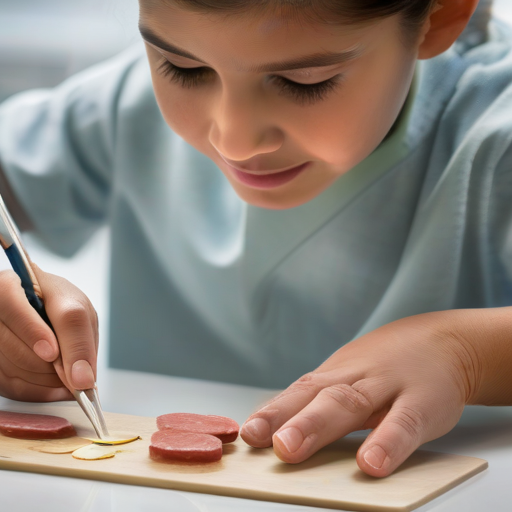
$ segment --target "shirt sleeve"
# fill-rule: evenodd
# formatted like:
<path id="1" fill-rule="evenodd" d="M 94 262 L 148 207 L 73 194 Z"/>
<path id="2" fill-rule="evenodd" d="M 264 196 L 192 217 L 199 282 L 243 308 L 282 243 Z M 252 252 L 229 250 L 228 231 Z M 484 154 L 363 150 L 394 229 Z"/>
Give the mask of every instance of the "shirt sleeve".
<path id="1" fill-rule="evenodd" d="M 497 304 L 501 306 L 512 306 L 512 143 L 501 159 L 493 177 L 492 188 L 492 206 L 490 207 L 489 220 L 491 227 L 491 257 L 494 253 L 498 261 L 497 269 L 502 269 L 495 276 L 494 288 L 498 291 L 498 297 Z"/>
<path id="2" fill-rule="evenodd" d="M 0 167 L 3 172 L 0 191 L 8 196 L 14 216 L 22 221 L 20 227 L 31 227 L 48 248 L 63 256 L 72 256 L 101 225 L 108 221 L 109 199 L 111 194 L 116 146 L 116 120 L 118 116 L 118 101 L 127 78 L 137 62 L 144 58 L 142 46 L 138 45 L 109 60 L 72 77 L 54 89 L 34 90 L 13 96 L 0 106 Z"/>

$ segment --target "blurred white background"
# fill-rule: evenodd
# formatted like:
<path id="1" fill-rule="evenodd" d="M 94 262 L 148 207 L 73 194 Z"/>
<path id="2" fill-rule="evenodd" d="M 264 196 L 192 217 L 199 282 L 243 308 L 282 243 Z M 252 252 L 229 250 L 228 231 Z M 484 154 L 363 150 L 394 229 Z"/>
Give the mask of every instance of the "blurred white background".
<path id="1" fill-rule="evenodd" d="M 139 40 L 137 28 L 138 4 L 136 0 L 0 0 L 0 101 L 17 92 L 31 88 L 54 86 L 70 75 L 95 63 L 111 56 Z M 79 287 L 88 295 L 99 314 L 101 345 L 99 359 L 100 368 L 106 365 L 108 267 L 108 230 L 99 232 L 80 253 L 70 260 L 62 259 L 48 253 L 29 236 L 24 237 L 27 249 L 33 260 L 46 271 L 63 276 Z M 512 0 L 495 0 L 495 14 L 512 23 Z M 0 270 L 9 266 L 6 256 L 0 251 Z"/>
<path id="2" fill-rule="evenodd" d="M 0 100 L 22 89 L 38 87 L 49 87 L 57 84 L 68 76 L 116 53 L 139 39 L 137 28 L 138 8 L 138 0 L 0 0 Z"/>
<path id="3" fill-rule="evenodd" d="M 495 14 L 508 21 L 512 23 L 512 2 L 509 0 L 494 0 L 494 4 Z"/>

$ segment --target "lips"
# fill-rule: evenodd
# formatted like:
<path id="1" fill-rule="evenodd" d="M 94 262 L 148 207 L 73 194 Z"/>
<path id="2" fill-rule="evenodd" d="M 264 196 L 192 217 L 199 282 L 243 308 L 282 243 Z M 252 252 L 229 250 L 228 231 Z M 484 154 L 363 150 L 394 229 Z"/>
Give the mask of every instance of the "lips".
<path id="1" fill-rule="evenodd" d="M 282 170 L 264 171 L 244 171 L 232 166 L 222 157 L 231 175 L 239 182 L 247 186 L 260 189 L 270 189 L 282 186 L 296 178 L 300 174 L 309 166 L 310 162 L 307 162 L 298 166 Z"/>
<path id="2" fill-rule="evenodd" d="M 265 189 L 275 188 L 286 184 L 294 179 L 305 170 L 309 163 L 306 163 L 288 170 L 275 173 L 260 174 L 256 174 L 245 172 L 232 168 L 234 172 L 233 173 L 240 183 L 254 188 Z"/>

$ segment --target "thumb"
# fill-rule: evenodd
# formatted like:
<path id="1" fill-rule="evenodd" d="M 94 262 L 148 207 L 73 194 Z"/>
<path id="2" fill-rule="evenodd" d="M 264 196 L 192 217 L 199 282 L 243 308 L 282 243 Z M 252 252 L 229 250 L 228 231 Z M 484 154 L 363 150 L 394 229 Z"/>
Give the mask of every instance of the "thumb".
<path id="1" fill-rule="evenodd" d="M 372 476 L 379 477 L 388 476 L 406 460 L 420 445 L 441 435 L 446 432 L 435 435 L 429 435 L 431 430 L 427 409 L 416 396 L 413 403 L 410 398 L 395 401 L 389 412 L 378 427 L 372 431 L 357 452 L 356 459 L 358 466 L 366 473 Z"/>

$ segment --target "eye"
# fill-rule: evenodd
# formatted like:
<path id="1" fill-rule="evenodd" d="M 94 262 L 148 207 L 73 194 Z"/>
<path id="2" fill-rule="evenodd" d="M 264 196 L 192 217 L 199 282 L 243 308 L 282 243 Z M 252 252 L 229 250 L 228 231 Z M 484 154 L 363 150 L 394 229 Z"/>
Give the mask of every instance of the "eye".
<path id="1" fill-rule="evenodd" d="M 174 65 L 166 59 L 165 59 L 157 69 L 158 72 L 165 77 L 170 77 L 170 80 L 186 88 L 190 88 L 201 85 L 208 80 L 213 72 L 210 68 L 205 67 L 191 68 L 182 68 Z"/>
<path id="2" fill-rule="evenodd" d="M 280 90 L 280 94 L 288 96 L 301 105 L 309 105 L 326 98 L 329 93 L 333 91 L 343 83 L 343 75 L 340 74 L 321 82 L 312 84 L 304 84 L 296 82 L 280 76 L 275 76 L 271 77 Z M 215 72 L 210 68 L 206 67 L 188 68 L 183 68 L 176 66 L 166 59 L 162 63 L 156 70 L 165 77 L 170 77 L 171 81 L 185 88 L 191 88 L 202 85 L 209 81 Z"/>
<path id="3" fill-rule="evenodd" d="M 292 81 L 283 77 L 278 76 L 274 76 L 272 80 L 277 81 L 282 93 L 291 96 L 295 101 L 302 105 L 312 104 L 318 101 L 325 99 L 329 93 L 333 91 L 343 83 L 343 75 L 337 75 L 324 81 L 312 84 L 304 84 Z"/>

